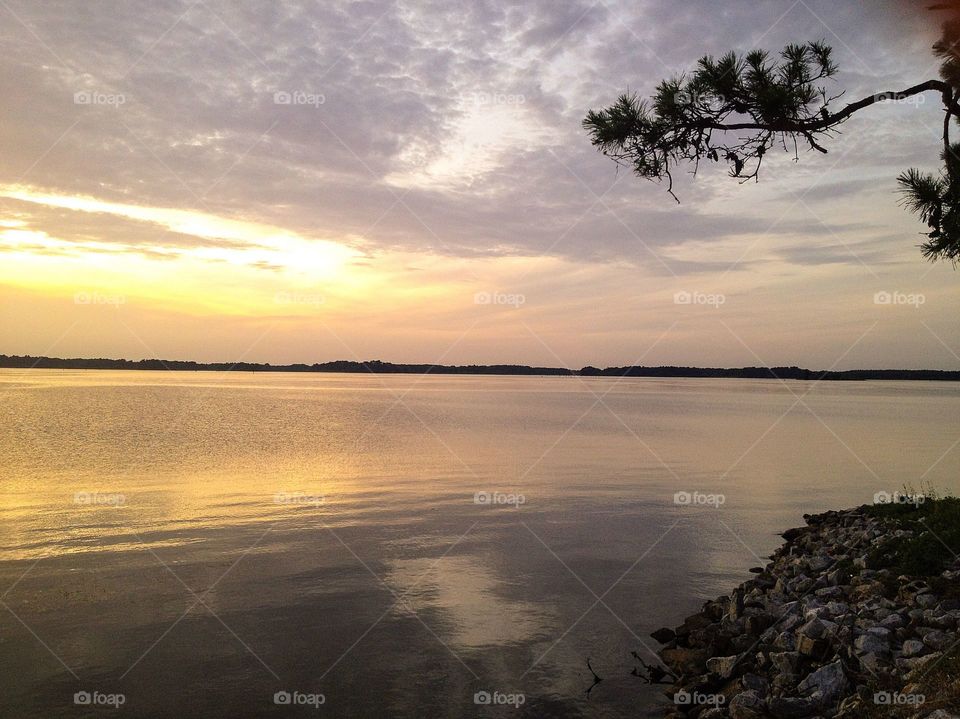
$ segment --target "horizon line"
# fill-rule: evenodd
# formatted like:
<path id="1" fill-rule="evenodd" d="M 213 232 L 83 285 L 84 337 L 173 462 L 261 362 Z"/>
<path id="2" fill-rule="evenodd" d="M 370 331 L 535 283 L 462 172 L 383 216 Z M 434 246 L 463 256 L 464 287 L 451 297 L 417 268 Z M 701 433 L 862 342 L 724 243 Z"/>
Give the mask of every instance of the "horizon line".
<path id="1" fill-rule="evenodd" d="M 65 358 L 42 356 L 0 354 L 0 369 L 51 369 L 153 371 L 236 371 L 358 373 L 387 374 L 436 374 L 585 376 L 772 379 L 825 380 L 897 380 L 960 381 L 960 370 L 926 369 L 879 369 L 811 370 L 795 366 L 779 366 L 703 367 L 676 365 L 629 365 L 600 368 L 588 364 L 580 369 L 534 366 L 522 364 L 487 364 L 447 365 L 427 363 L 397 363 L 379 360 L 336 360 L 324 362 L 279 364 L 252 362 L 199 362 L 192 360 L 167 360 L 156 358 L 135 360 L 107 358 Z"/>

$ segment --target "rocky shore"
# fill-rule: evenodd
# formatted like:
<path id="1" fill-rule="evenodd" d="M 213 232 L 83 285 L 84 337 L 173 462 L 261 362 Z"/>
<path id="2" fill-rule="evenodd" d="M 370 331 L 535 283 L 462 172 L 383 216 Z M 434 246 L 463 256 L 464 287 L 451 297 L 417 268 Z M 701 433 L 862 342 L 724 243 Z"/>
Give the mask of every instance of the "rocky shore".
<path id="1" fill-rule="evenodd" d="M 663 645 L 659 655 L 675 681 L 667 693 L 672 701 L 668 717 L 755 719 L 906 717 L 947 719 L 956 715 L 960 695 L 957 662 L 960 614 L 960 563 L 951 557 L 937 574 L 903 573 L 901 564 L 883 568 L 883 547 L 902 546 L 931 531 L 924 525 L 893 522 L 865 507 L 804 517 L 808 525 L 784 532 L 785 544 L 772 555 L 770 564 L 751 570 L 756 576 L 740 585 L 731 595 L 707 602 L 702 610 L 674 629 L 661 629 L 651 635 Z"/>

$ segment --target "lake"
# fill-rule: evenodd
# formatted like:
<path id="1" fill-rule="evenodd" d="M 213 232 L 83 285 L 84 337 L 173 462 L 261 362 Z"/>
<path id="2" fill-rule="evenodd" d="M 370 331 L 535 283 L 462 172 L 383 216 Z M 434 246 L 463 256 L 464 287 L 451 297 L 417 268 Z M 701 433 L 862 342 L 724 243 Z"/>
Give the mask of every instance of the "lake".
<path id="1" fill-rule="evenodd" d="M 780 531 L 802 523 L 802 514 L 861 504 L 906 485 L 960 490 L 960 385 L 922 382 L 817 383 L 737 380 L 179 372 L 0 370 L 0 477 L 0 716 L 102 716 L 122 701 L 120 713 L 135 716 L 250 716 L 597 717 L 658 716 L 667 698 L 633 675 L 632 651 L 653 662 L 651 630 L 676 624 L 707 600 L 729 591 L 778 546 Z M 587 660 L 603 681 L 594 687 Z"/>

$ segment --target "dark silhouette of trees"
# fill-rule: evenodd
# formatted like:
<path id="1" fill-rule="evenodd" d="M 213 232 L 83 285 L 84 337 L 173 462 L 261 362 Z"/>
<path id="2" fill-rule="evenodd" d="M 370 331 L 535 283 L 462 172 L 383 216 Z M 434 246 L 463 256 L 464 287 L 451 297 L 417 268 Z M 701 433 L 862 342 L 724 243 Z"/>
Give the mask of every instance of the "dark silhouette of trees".
<path id="1" fill-rule="evenodd" d="M 705 55 L 690 74 L 662 81 L 650 101 L 625 93 L 610 107 L 589 112 L 583 122 L 594 146 L 619 164 L 629 166 L 641 178 L 667 182 L 667 191 L 679 202 L 673 191 L 673 170 L 679 163 L 690 164 L 695 175 L 702 161 L 727 164 L 730 176 L 742 182 L 757 180 L 766 154 L 777 147 L 799 156 L 800 147 L 826 154 L 825 144 L 852 115 L 878 102 L 904 100 L 930 91 L 939 94 L 944 110 L 941 159 L 944 165 L 936 175 L 909 168 L 898 177 L 903 204 L 927 224 L 926 239 L 920 246 L 926 259 L 960 261 L 960 143 L 950 141 L 950 123 L 960 117 L 960 20 L 952 19 L 944 23 L 942 36 L 932 49 L 942 61 L 939 79 L 930 79 L 902 90 L 879 92 L 834 110 L 842 92 L 830 95 L 825 84 L 838 73 L 830 47 L 822 42 L 786 46 L 776 57 L 760 49 L 742 55 L 731 52 L 718 59 Z"/>

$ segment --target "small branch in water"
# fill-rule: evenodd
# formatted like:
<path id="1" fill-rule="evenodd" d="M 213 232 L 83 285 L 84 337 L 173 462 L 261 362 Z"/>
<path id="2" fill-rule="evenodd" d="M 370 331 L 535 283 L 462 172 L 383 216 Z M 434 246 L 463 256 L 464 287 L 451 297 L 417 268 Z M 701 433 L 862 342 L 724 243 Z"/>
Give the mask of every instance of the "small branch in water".
<path id="1" fill-rule="evenodd" d="M 668 676 L 675 680 L 677 676 L 668 670 L 656 665 L 648 665 L 640 656 L 636 651 L 631 651 L 631 655 L 642 665 L 645 673 L 641 673 L 635 666 L 631 673 L 632 675 L 644 679 L 648 684 L 661 683 L 670 683 L 670 681 L 664 681 Z"/>
<path id="2" fill-rule="evenodd" d="M 593 682 L 591 686 L 585 692 L 588 697 L 592 691 L 603 679 L 596 674 L 591 665 L 590 658 L 587 658 L 587 666 L 591 673 L 593 677 Z"/>

